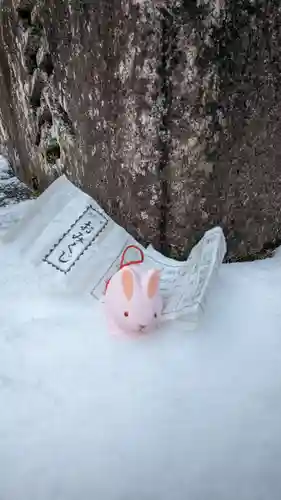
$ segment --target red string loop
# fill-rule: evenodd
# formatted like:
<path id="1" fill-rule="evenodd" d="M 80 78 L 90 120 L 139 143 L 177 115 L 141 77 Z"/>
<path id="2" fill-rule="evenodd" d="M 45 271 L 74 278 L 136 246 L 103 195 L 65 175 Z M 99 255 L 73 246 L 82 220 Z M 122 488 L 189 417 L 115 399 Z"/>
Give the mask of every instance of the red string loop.
<path id="1" fill-rule="evenodd" d="M 120 267 L 119 270 L 120 270 L 127 266 L 134 264 L 141 264 L 144 260 L 144 254 L 141 248 L 140 248 L 135 245 L 128 245 L 124 250 L 121 257 Z M 125 263 L 125 256 L 128 250 L 133 248 L 136 249 L 140 254 L 140 258 L 137 260 L 132 260 Z M 106 293 L 110 280 L 109 278 L 106 282 L 105 291 Z"/>
<path id="2" fill-rule="evenodd" d="M 133 264 L 139 264 L 143 262 L 144 260 L 144 254 L 142 250 L 138 247 L 135 245 L 128 245 L 124 250 L 122 254 L 120 266 L 120 270 L 121 269 L 126 266 Z M 131 248 L 133 248 L 140 252 L 140 259 L 136 260 L 132 260 L 127 262 L 128 263 L 124 263 L 126 252 Z"/>

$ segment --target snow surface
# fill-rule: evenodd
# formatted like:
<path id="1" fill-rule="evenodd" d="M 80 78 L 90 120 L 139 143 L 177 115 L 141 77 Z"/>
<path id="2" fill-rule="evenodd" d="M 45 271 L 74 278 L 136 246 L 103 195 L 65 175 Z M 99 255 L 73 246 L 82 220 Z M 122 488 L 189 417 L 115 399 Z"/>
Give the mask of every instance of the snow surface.
<path id="1" fill-rule="evenodd" d="M 6 160 L 0 154 L 0 209 L 5 206 L 12 205 L 19 202 L 23 200 L 27 200 L 32 197 L 32 193 L 28 187 L 15 176 L 11 168 Z"/>
<path id="2" fill-rule="evenodd" d="M 201 326 L 193 333 L 187 332 L 183 321 L 163 325 L 156 335 L 135 339 L 111 337 L 106 330 L 102 310 L 86 295 L 75 296 L 54 292 L 32 268 L 21 265 L 20 255 L 3 245 L 0 252 L 0 500 L 8 500 L 280 500 L 281 489 L 281 257 L 278 252 L 274 258 L 252 263 L 223 265 L 217 281 L 212 287 Z M 26 205 L 19 203 L 18 216 L 21 210 Z"/>

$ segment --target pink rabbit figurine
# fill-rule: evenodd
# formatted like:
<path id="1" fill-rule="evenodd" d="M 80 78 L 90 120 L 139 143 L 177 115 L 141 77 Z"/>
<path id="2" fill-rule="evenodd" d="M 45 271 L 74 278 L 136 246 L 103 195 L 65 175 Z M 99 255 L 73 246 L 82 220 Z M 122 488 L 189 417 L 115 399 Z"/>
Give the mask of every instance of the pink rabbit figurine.
<path id="1" fill-rule="evenodd" d="M 161 314 L 163 305 L 161 296 L 159 292 L 160 271 L 153 269 L 144 272 L 141 265 L 125 265 L 115 274 L 111 278 L 107 285 L 104 303 L 109 327 L 111 332 L 117 334 L 143 334 L 152 329 L 159 318 Z"/>

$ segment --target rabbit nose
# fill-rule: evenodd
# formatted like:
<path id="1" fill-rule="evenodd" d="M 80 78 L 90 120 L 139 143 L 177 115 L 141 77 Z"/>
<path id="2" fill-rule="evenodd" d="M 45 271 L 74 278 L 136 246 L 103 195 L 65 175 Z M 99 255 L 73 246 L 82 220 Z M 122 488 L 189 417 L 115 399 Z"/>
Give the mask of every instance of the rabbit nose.
<path id="1" fill-rule="evenodd" d="M 145 327 L 146 329 L 146 325 L 139 325 L 139 326 L 142 331 Z"/>

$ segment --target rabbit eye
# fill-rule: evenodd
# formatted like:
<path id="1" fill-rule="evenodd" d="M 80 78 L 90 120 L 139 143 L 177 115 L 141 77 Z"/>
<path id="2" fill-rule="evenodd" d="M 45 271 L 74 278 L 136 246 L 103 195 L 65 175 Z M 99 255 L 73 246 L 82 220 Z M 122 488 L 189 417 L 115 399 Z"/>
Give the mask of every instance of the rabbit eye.
<path id="1" fill-rule="evenodd" d="M 127 317 L 129 316 L 129 314 L 126 310 L 126 312 L 124 312 L 124 316 Z"/>
<path id="2" fill-rule="evenodd" d="M 154 317 L 157 318 L 157 313 L 154 313 Z"/>

